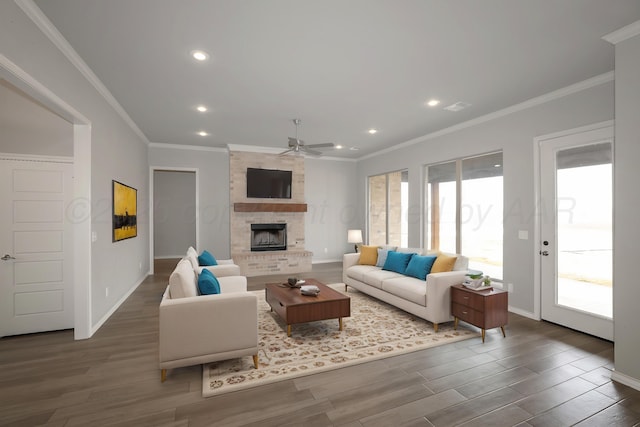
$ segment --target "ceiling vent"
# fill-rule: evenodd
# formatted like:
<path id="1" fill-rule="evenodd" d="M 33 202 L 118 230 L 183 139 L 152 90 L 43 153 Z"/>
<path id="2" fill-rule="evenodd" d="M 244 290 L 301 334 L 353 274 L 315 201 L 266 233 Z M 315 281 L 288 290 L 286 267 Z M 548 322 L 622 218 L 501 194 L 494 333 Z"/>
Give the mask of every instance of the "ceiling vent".
<path id="1" fill-rule="evenodd" d="M 464 102 L 460 101 L 446 107 L 444 107 L 444 111 L 445 110 L 456 112 L 460 111 L 470 106 L 471 106 L 471 104 Z"/>

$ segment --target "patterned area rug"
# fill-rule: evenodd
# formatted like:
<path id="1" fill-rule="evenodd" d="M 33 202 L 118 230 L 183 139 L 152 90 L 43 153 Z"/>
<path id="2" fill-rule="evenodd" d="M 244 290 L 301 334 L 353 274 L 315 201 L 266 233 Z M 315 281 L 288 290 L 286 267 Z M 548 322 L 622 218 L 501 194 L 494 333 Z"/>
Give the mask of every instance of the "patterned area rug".
<path id="1" fill-rule="evenodd" d="M 207 397 L 334 369 L 419 350 L 479 336 L 477 332 L 471 331 L 458 324 L 458 330 L 453 330 L 453 321 L 440 325 L 436 334 L 431 323 L 350 288 L 346 294 L 351 297 L 351 317 L 343 318 L 344 330 L 339 332 L 337 319 L 292 325 L 292 337 L 287 337 L 285 324 L 265 301 L 264 291 L 256 291 L 258 296 L 259 350 L 260 367 L 256 370 L 250 357 L 210 363 L 203 366 L 203 396 Z M 344 284 L 332 284 L 333 289 L 345 293 Z"/>

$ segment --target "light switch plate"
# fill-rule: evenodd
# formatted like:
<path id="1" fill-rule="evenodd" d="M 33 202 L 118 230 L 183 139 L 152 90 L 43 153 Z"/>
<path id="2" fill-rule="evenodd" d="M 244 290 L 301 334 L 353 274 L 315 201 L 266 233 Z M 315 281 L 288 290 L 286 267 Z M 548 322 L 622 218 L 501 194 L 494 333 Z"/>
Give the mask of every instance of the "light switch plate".
<path id="1" fill-rule="evenodd" d="M 526 230 L 520 230 L 519 229 L 518 234 L 519 239 L 526 240 L 528 240 L 528 231 Z"/>

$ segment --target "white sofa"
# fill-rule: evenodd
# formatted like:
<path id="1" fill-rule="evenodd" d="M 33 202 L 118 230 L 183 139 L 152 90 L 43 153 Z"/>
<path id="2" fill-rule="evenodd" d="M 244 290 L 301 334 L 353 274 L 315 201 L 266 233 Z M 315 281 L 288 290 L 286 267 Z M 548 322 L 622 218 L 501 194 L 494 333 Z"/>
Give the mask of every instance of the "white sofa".
<path id="1" fill-rule="evenodd" d="M 468 269 L 468 258 L 458 254 L 444 254 L 457 257 L 452 271 L 427 274 L 426 280 L 422 280 L 391 271 L 387 271 L 373 265 L 359 265 L 360 253 L 348 253 L 343 256 L 343 280 L 345 284 L 433 323 L 434 331 L 438 332 L 438 323 L 453 321 L 450 311 L 450 286 L 464 282 Z M 398 252 L 412 252 L 421 254 L 423 249 L 408 249 L 398 249 Z"/>
<path id="2" fill-rule="evenodd" d="M 258 354 L 258 339 L 257 296 L 247 291 L 246 277 L 239 275 L 239 269 L 237 265 L 227 263 L 219 265 L 214 274 L 220 283 L 220 294 L 210 295 L 199 295 L 197 284 L 197 273 L 187 256 L 179 262 L 169 278 L 169 283 L 163 295 L 159 308 L 159 366 L 161 370 L 161 381 L 165 381 L 168 369 L 242 357 L 252 355 L 255 368 L 259 367 Z"/>

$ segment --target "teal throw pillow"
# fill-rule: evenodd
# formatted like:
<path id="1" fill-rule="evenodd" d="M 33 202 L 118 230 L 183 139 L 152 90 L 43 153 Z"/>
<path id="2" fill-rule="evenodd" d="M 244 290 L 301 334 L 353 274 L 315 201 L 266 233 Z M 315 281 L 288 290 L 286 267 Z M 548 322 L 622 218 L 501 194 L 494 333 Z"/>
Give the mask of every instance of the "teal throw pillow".
<path id="1" fill-rule="evenodd" d="M 218 279 L 214 276 L 212 272 L 206 269 L 203 269 L 198 278 L 198 287 L 201 295 L 220 294 L 220 285 Z"/>
<path id="2" fill-rule="evenodd" d="M 433 255 L 427 256 L 414 255 L 411 259 L 406 269 L 405 274 L 425 281 L 427 275 L 429 274 L 434 263 L 437 257 Z"/>
<path id="3" fill-rule="evenodd" d="M 378 257 L 377 258 L 376 266 L 379 267 L 383 267 L 386 261 L 388 253 L 391 250 L 387 249 L 379 248 L 377 250 Z"/>
<path id="4" fill-rule="evenodd" d="M 389 251 L 384 265 L 382 269 L 384 270 L 393 271 L 401 274 L 405 274 L 405 270 L 411 259 L 415 255 L 412 253 L 402 253 L 394 251 Z"/>
<path id="5" fill-rule="evenodd" d="M 199 257 L 198 255 L 198 262 L 200 266 L 210 266 L 217 265 L 217 261 L 216 261 L 215 257 L 206 250 L 205 249 Z"/>

